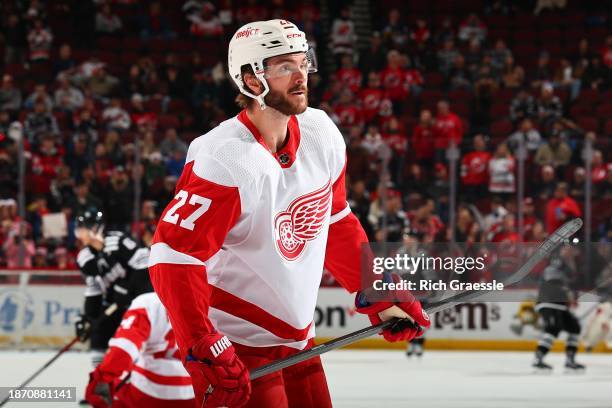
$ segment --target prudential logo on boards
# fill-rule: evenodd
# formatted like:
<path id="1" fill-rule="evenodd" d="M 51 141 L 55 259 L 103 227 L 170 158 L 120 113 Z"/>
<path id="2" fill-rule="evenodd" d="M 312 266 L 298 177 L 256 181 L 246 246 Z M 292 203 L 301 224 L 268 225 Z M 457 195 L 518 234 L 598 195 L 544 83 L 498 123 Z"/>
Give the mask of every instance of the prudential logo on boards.
<path id="1" fill-rule="evenodd" d="M 11 290 L 0 291 L 0 332 L 12 333 L 18 328 L 17 326 L 21 321 L 21 329 L 25 329 L 32 323 L 34 315 L 34 303 L 32 297 L 28 294 L 18 290 L 9 289 Z"/>

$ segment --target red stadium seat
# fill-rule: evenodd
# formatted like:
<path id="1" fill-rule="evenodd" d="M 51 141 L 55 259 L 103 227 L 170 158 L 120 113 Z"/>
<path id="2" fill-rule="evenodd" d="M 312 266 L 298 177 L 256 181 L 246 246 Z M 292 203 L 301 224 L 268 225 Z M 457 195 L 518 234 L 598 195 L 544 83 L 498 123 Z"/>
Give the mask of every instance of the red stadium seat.
<path id="1" fill-rule="evenodd" d="M 596 116 L 602 119 L 608 119 L 612 117 L 612 103 L 608 103 L 606 104 L 600 105 L 596 107 Z"/>
<path id="2" fill-rule="evenodd" d="M 465 102 L 465 103 L 469 102 L 473 99 L 473 95 L 470 91 L 462 89 L 457 89 L 459 90 L 452 90 L 448 92 L 447 96 L 449 100 L 451 103 L 460 102 Z"/>
<path id="3" fill-rule="evenodd" d="M 144 102 L 144 106 L 145 110 L 152 112 L 154 112 L 158 114 L 162 112 L 162 105 L 161 100 L 156 98 L 152 98 Z"/>
<path id="4" fill-rule="evenodd" d="M 507 119 L 501 119 L 493 122 L 490 128 L 490 133 L 493 138 L 507 138 L 511 134 L 513 130 L 513 126 L 511 121 Z"/>
<path id="5" fill-rule="evenodd" d="M 461 102 L 456 102 L 451 105 L 451 110 L 456 114 L 460 116 L 465 118 L 469 118 L 470 116 L 471 109 L 469 104 Z"/>
<path id="6" fill-rule="evenodd" d="M 592 116 L 594 112 L 593 106 L 592 104 L 584 103 L 580 103 L 576 104 L 570 108 L 570 116 L 575 119 L 579 117 L 590 116 Z"/>
<path id="7" fill-rule="evenodd" d="M 434 72 L 424 73 L 424 87 L 428 89 L 439 89 L 442 85 L 444 78 L 440 73 Z"/>
<path id="8" fill-rule="evenodd" d="M 578 117 L 576 121 L 579 127 L 587 131 L 592 131 L 597 132 L 599 128 L 599 121 L 597 118 L 585 116 Z"/>
<path id="9" fill-rule="evenodd" d="M 505 103 L 496 103 L 490 106 L 489 115 L 492 121 L 493 120 L 498 120 L 505 119 L 509 116 L 510 108 L 509 110 L 509 105 Z"/>
<path id="10" fill-rule="evenodd" d="M 600 98 L 600 94 L 598 90 L 586 88 L 587 89 L 582 89 L 577 99 L 576 98 L 576 103 L 585 104 L 590 104 L 592 105 L 598 102 Z"/>
<path id="11" fill-rule="evenodd" d="M 612 119 L 608 119 L 605 123 L 604 130 L 603 128 L 603 133 L 608 137 L 612 137 Z"/>
<path id="12" fill-rule="evenodd" d="M 173 115 L 160 115 L 158 118 L 158 126 L 163 130 L 169 129 L 170 128 L 179 129 L 181 124 L 180 121 L 177 116 Z"/>

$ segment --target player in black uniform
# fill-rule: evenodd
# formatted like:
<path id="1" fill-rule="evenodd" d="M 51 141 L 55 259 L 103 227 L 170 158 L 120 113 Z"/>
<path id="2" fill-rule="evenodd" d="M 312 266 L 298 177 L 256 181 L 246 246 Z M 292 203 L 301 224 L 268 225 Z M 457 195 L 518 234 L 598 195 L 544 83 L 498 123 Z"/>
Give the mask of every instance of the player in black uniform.
<path id="1" fill-rule="evenodd" d="M 77 218 L 76 236 L 86 246 L 78 253 L 77 262 L 86 282 L 84 309 L 84 313 L 76 324 L 77 335 L 84 341 L 90 338 L 90 348 L 94 351 L 93 360 L 94 367 L 100 362 L 108 345 L 109 340 L 115 332 L 125 311 L 134 297 L 152 290 L 147 267 L 149 254 L 149 249 L 123 232 L 111 231 L 104 235 L 103 214 L 96 210 L 88 210 Z"/>
<path id="2" fill-rule="evenodd" d="M 535 359 L 532 366 L 538 370 L 551 371 L 552 367 L 543 361 L 554 341 L 561 331 L 565 331 L 569 334 L 566 343 L 566 359 L 565 368 L 569 371 L 580 371 L 586 368 L 575 361 L 581 327 L 577 317 L 570 311 L 570 306 L 575 300 L 574 292 L 569 288 L 571 269 L 568 263 L 566 252 L 572 250 L 570 246 L 566 246 L 560 249 L 560 254 L 553 257 L 543 273 L 543 281 L 540 287 L 536 308 L 543 320 L 544 329 L 539 340 L 535 355 Z"/>

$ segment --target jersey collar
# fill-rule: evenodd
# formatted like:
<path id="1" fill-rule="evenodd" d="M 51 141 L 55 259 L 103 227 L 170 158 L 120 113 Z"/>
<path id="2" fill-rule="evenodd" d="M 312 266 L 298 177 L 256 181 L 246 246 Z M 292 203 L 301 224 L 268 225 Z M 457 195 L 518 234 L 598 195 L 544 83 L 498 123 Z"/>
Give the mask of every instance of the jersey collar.
<path id="1" fill-rule="evenodd" d="M 259 144 L 267 150 L 274 158 L 279 165 L 283 168 L 290 168 L 296 159 L 296 154 L 299 147 L 301 137 L 298 122 L 296 116 L 292 115 L 288 123 L 288 139 L 286 145 L 275 153 L 272 153 L 263 138 L 263 137 L 257 128 L 248 117 L 246 110 L 242 110 L 238 115 L 237 118 L 250 132 Z"/>

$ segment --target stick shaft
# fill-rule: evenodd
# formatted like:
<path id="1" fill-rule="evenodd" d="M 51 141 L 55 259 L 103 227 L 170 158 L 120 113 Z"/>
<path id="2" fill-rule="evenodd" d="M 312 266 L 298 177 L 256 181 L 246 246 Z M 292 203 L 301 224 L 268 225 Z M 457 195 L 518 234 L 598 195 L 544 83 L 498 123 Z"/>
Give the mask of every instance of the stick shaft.
<path id="1" fill-rule="evenodd" d="M 252 371 L 249 378 L 252 380 L 320 355 L 332 350 L 337 349 L 374 335 L 392 326 L 398 319 L 394 318 L 380 323 L 345 335 L 307 350 L 302 351 L 283 359 L 262 366 Z M 523 279 L 531 270 L 536 265 L 582 227 L 582 221 L 578 218 L 565 223 L 540 245 L 520 269 L 511 275 L 504 284 L 511 285 Z M 485 291 L 470 290 L 465 292 L 459 293 L 430 305 L 425 310 L 430 315 L 449 308 L 458 303 L 463 303 L 472 300 L 489 292 Z"/>

